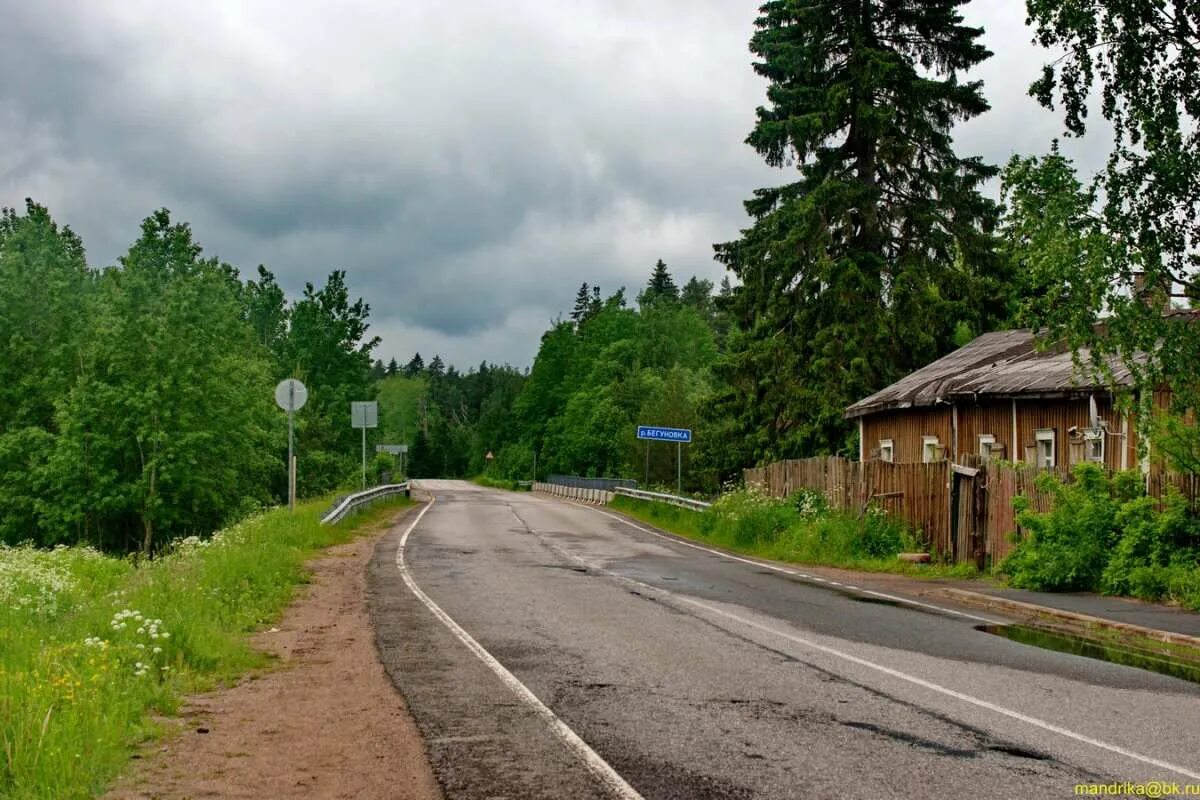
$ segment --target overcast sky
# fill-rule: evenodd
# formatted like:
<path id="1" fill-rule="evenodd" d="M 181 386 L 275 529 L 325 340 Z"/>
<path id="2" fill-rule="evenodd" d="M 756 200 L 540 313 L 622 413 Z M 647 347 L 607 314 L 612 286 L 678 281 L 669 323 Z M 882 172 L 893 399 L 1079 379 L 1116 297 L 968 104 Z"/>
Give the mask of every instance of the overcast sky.
<path id="1" fill-rule="evenodd" d="M 191 224 L 205 250 L 249 272 L 266 263 L 291 294 L 335 268 L 346 268 L 351 288 L 371 303 L 373 331 L 382 337 L 381 358 L 440 355 L 463 369 L 484 359 L 527 366 L 549 321 L 569 309 L 581 281 L 634 295 L 660 257 L 681 281 L 693 274 L 719 281 L 711 243 L 734 238 L 746 222 L 741 203 L 755 187 L 785 181 L 743 143 L 765 94 L 746 49 L 758 3 L 753 0 L 487 0 L 376 2 L 65 0 L 0 0 L 0 205 L 18 206 L 30 195 L 82 235 L 93 265 L 111 265 L 137 235 L 139 220 L 163 205 Z M 969 22 L 985 26 L 994 57 L 977 72 L 994 110 L 957 130 L 958 151 L 1001 163 L 1014 153 L 1044 153 L 1061 123 L 1025 95 L 1047 54 L 1031 45 L 1020 0 L 975 0 L 966 7 Z M 1076 143 L 1067 149 L 1085 169 L 1099 166 L 1106 153 Z"/>

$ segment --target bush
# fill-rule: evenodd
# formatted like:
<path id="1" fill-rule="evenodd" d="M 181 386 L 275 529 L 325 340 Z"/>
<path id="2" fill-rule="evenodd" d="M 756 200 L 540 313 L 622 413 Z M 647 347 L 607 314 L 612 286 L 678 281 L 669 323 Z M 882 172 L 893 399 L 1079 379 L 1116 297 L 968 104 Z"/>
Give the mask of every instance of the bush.
<path id="1" fill-rule="evenodd" d="M 1067 484 L 1048 472 L 1037 479 L 1037 489 L 1052 495 L 1052 511 L 1041 513 L 1033 511 L 1027 498 L 1018 498 L 1018 522 L 1028 532 L 1000 568 L 1017 587 L 1049 591 L 1090 590 L 1154 600 L 1168 598 L 1200 610 L 1200 523 L 1180 496 L 1172 493 L 1161 501 L 1141 495 L 1141 477 L 1135 473 L 1120 473 L 1110 478 L 1095 464 L 1079 464 L 1073 472 L 1074 481 Z"/>
<path id="2" fill-rule="evenodd" d="M 802 520 L 801 515 L 791 503 L 770 497 L 756 487 L 724 494 L 712 506 L 704 518 L 704 528 L 709 532 L 720 530 L 728 535 L 738 547 L 751 547 L 757 545 L 768 545 L 778 542 L 784 533 Z"/>
<path id="3" fill-rule="evenodd" d="M 1074 471 L 1075 482 L 1064 483 L 1051 473 L 1038 475 L 1037 489 L 1052 495 L 1052 510 L 1044 514 L 1032 511 L 1027 498 L 1017 498 L 1018 522 L 1028 533 L 1002 565 L 1001 570 L 1010 576 L 1012 585 L 1023 588 L 1055 591 L 1088 590 L 1096 588 L 1103 572 L 1108 552 L 1116 540 L 1116 517 L 1118 506 L 1112 495 L 1112 485 L 1101 468 L 1094 464 L 1080 464 Z"/>

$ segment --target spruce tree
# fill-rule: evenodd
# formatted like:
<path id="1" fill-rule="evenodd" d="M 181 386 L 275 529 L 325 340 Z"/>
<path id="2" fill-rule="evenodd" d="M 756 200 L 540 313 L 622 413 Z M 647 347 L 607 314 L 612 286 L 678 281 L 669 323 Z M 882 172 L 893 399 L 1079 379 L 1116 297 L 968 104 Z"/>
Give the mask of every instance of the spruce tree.
<path id="1" fill-rule="evenodd" d="M 372 366 L 371 373 L 372 380 L 381 380 L 389 375 L 388 370 L 385 366 L 382 360 L 376 359 Z M 392 363 L 394 364 L 394 358 Z"/>
<path id="2" fill-rule="evenodd" d="M 440 356 L 435 354 L 435 356 L 429 364 L 427 371 L 429 376 L 434 379 L 441 378 L 445 372 L 445 366 Z"/>
<path id="3" fill-rule="evenodd" d="M 587 315 L 590 307 L 590 296 L 588 283 L 584 282 L 580 287 L 576 297 L 574 306 L 570 316 L 571 319 L 577 326 L 583 322 Z"/>
<path id="4" fill-rule="evenodd" d="M 418 351 L 403 369 L 405 377 L 413 378 L 419 376 L 424 369 L 424 361 Z"/>
<path id="5" fill-rule="evenodd" d="M 713 407 L 727 469 L 766 458 L 837 452 L 847 445 L 849 429 L 843 418 L 844 407 L 948 351 L 959 323 L 985 331 L 1004 313 L 1005 302 L 992 303 L 1003 287 L 992 235 L 998 208 L 978 191 L 996 169 L 953 152 L 950 128 L 989 109 L 978 82 L 961 82 L 959 76 L 991 55 L 978 41 L 983 30 L 965 26 L 958 10 L 967 0 L 861 0 L 857 2 L 773 0 L 762 5 L 749 48 L 758 58 L 753 69 L 768 81 L 767 105 L 757 110 L 757 123 L 747 140 L 772 167 L 797 167 L 798 179 L 785 185 L 757 190 L 745 206 L 754 221 L 738 241 L 716 245 L 717 256 L 741 282 L 719 301 L 739 329 L 718 369 L 729 386 Z"/>
<path id="6" fill-rule="evenodd" d="M 678 289 L 665 263 L 660 258 L 655 266 L 646 288 L 639 298 L 639 304 L 647 305 L 662 301 L 674 302 L 679 299 Z"/>

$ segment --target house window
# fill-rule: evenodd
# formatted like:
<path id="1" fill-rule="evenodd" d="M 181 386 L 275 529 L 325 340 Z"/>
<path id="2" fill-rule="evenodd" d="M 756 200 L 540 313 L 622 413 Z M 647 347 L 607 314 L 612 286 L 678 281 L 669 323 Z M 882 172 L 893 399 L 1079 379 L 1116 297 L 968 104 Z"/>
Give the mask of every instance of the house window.
<path id="1" fill-rule="evenodd" d="M 1056 466 L 1055 429 L 1038 429 L 1035 433 L 1036 466 L 1040 468 L 1050 468 Z"/>
<path id="2" fill-rule="evenodd" d="M 938 437 L 927 435 L 922 437 L 922 457 L 923 463 L 932 463 L 943 459 L 943 450 L 940 444 Z"/>
<path id="3" fill-rule="evenodd" d="M 1104 430 L 1101 428 L 1089 428 L 1084 431 L 1084 454 L 1087 461 L 1099 463 L 1104 463 L 1105 457 L 1105 441 Z"/>
<path id="4" fill-rule="evenodd" d="M 879 459 L 890 463 L 894 461 L 894 445 L 892 439 L 881 439 L 879 442 Z"/>
<path id="5" fill-rule="evenodd" d="M 992 460 L 997 453 L 995 436 L 990 434 L 984 434 L 978 436 L 978 453 L 982 461 L 987 462 Z"/>

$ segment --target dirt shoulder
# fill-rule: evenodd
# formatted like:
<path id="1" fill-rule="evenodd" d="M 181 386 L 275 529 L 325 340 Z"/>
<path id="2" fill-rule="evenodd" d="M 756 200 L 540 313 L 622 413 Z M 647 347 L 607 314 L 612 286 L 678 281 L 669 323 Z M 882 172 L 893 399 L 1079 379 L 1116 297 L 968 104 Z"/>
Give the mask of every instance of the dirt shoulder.
<path id="1" fill-rule="evenodd" d="M 314 580 L 285 613 L 275 629 L 255 635 L 255 645 L 280 658 L 279 668 L 247 679 L 235 687 L 192 698 L 180 714 L 180 734 L 146 752 L 108 795 L 109 800 L 152 798 L 341 798 L 433 800 L 442 796 L 430 766 L 424 744 L 404 702 L 381 665 L 367 608 L 366 569 L 378 541 L 400 517 L 392 517 L 356 541 L 332 548 L 311 564 Z"/>

